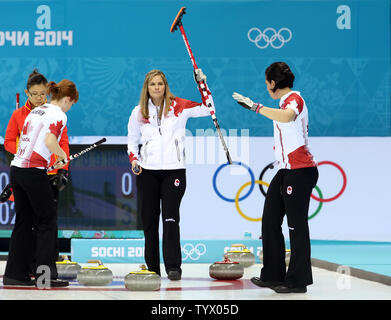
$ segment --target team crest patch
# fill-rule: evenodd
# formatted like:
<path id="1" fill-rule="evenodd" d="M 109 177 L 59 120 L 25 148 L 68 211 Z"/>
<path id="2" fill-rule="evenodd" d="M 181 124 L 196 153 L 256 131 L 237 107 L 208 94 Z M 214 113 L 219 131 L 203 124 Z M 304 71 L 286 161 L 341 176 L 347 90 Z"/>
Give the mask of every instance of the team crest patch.
<path id="1" fill-rule="evenodd" d="M 174 184 L 177 188 L 178 187 L 180 183 L 180 180 L 179 179 L 175 179 Z"/>
<path id="2" fill-rule="evenodd" d="M 287 193 L 288 195 L 292 194 L 293 188 L 290 186 L 288 186 L 287 189 Z"/>

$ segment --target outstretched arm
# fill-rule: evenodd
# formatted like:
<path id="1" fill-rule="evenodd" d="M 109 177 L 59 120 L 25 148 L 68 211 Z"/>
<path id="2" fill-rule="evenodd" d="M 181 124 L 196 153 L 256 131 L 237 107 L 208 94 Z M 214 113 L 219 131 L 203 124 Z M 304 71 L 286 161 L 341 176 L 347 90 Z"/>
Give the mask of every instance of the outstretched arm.
<path id="1" fill-rule="evenodd" d="M 251 99 L 242 95 L 238 93 L 234 92 L 232 96 L 240 105 L 249 110 L 255 111 L 255 112 L 260 114 L 272 120 L 284 123 L 290 122 L 294 120 L 296 116 L 295 111 L 289 108 L 285 109 L 279 109 L 267 107 L 262 105 L 258 103 L 254 103 Z"/>

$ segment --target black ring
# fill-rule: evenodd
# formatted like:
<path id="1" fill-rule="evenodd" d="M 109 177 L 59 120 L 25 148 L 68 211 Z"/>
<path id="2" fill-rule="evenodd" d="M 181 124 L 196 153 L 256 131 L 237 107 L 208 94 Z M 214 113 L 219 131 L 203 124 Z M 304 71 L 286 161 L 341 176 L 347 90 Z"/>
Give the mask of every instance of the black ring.
<path id="1" fill-rule="evenodd" d="M 263 181 L 263 177 L 265 173 L 268 169 L 273 169 L 274 167 L 274 162 L 272 162 L 268 164 L 262 171 L 259 177 L 259 180 Z M 266 192 L 263 188 L 263 185 L 259 184 L 259 187 L 262 194 L 266 197 Z"/>

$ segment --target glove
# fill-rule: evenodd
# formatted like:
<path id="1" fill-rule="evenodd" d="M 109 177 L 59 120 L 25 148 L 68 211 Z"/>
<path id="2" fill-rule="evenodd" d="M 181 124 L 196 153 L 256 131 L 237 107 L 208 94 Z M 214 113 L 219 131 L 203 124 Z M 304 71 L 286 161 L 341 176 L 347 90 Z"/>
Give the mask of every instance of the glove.
<path id="1" fill-rule="evenodd" d="M 232 96 L 237 102 L 245 108 L 253 111 L 258 112 L 263 106 L 264 105 L 254 103 L 251 99 L 242 95 L 238 93 L 234 92 Z"/>
<path id="2" fill-rule="evenodd" d="M 62 191 L 65 187 L 68 182 L 68 174 L 67 170 L 61 169 L 60 168 L 57 172 L 57 174 L 53 175 L 54 176 L 50 178 L 50 181 L 53 187 L 57 188 L 58 191 Z"/>
<path id="3" fill-rule="evenodd" d="M 8 200 L 12 194 L 12 189 L 10 184 L 7 184 L 3 190 L 0 195 L 0 202 L 4 203 L 4 202 Z"/>
<path id="4" fill-rule="evenodd" d="M 203 70 L 199 68 L 200 69 L 195 69 L 194 72 L 194 79 L 196 83 L 204 81 L 205 82 L 207 78 L 205 74 L 201 71 Z"/>

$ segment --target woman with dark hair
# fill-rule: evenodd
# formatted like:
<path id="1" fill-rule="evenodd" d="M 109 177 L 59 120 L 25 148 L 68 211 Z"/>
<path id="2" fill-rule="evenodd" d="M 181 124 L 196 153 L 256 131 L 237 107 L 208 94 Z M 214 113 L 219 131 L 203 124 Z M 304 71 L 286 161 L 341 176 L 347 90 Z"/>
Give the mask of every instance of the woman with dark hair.
<path id="1" fill-rule="evenodd" d="M 28 98 L 25 104 L 13 112 L 7 126 L 4 141 L 4 147 L 9 155 L 10 161 L 16 153 L 18 148 L 22 128 L 25 120 L 29 113 L 36 107 L 43 105 L 47 100 L 47 79 L 35 68 L 28 78 L 26 88 L 24 91 Z M 61 169 L 48 172 L 52 180 L 56 179 L 56 188 L 54 188 L 56 201 L 58 201 L 59 193 L 58 195 L 58 190 L 64 186 L 63 183 L 67 180 L 68 164 Z M 67 154 L 69 157 L 69 141 L 67 133 L 67 129 L 65 126 L 63 134 L 59 143 L 61 147 Z M 5 202 L 11 196 L 12 192 L 11 186 L 9 184 L 2 193 L 0 200 L 1 202 Z M 51 160 L 51 166 L 56 161 L 56 157 L 53 153 Z"/>
<path id="2" fill-rule="evenodd" d="M 4 144 L 10 163 L 17 151 L 24 122 L 29 113 L 36 108 L 47 102 L 47 86 L 48 82 L 45 76 L 40 73 L 35 68 L 28 78 L 25 91 L 24 91 L 27 96 L 27 100 L 24 105 L 13 112 L 6 129 Z M 68 180 L 68 174 L 69 164 L 67 163 L 62 169 L 55 169 L 47 173 L 49 175 L 53 190 L 56 207 L 57 208 L 60 190 L 64 188 Z M 67 132 L 67 127 L 65 127 L 59 143 L 60 147 L 65 151 L 69 158 L 69 140 Z M 9 199 L 13 201 L 11 184 L 8 184 L 1 193 L 0 197 L 0 201 L 4 202 Z M 57 156 L 52 153 L 50 165 L 51 167 L 56 161 Z M 57 260 L 59 253 L 59 247 L 57 244 L 54 254 Z M 35 259 L 32 255 L 32 262 L 31 271 L 35 269 Z M 32 248 L 30 252 L 34 253 L 35 243 L 33 240 L 31 243 Z M 32 233 L 36 233 L 34 229 Z"/>
<path id="3" fill-rule="evenodd" d="M 283 62 L 277 62 L 270 65 L 265 72 L 267 90 L 273 99 L 279 99 L 279 108 L 270 108 L 254 102 L 249 98 L 237 93 L 233 93 L 233 98 L 243 107 L 273 120 L 275 157 L 278 162 L 279 170 L 270 182 L 265 201 L 262 220 L 263 266 L 260 277 L 255 277 L 250 280 L 259 287 L 268 287 L 279 293 L 303 293 L 307 291 L 307 286 L 313 283 L 311 266 L 310 245 L 310 239 L 308 223 L 308 212 L 311 193 L 316 184 L 318 177 L 317 164 L 308 148 L 308 112 L 306 104 L 300 93 L 292 90 L 295 77 L 287 64 Z M 289 266 L 287 270 L 285 263 L 285 244 L 281 226 L 286 213 L 290 239 L 291 255 Z"/>
<path id="4" fill-rule="evenodd" d="M 57 236 L 57 224 L 56 209 L 53 191 L 47 176 L 47 169 L 50 163 L 51 154 L 57 155 L 56 167 L 61 168 L 59 162 L 67 157 L 66 152 L 60 147 L 59 142 L 63 133 L 67 120 L 66 112 L 78 101 L 78 92 L 74 83 L 68 80 L 63 80 L 57 84 L 51 81 L 47 87 L 51 102 L 35 108 L 26 117 L 20 136 L 19 146 L 14 158 L 11 163 L 10 178 L 15 200 L 15 207 L 16 219 L 10 242 L 9 252 L 3 282 L 4 286 L 11 285 L 31 286 L 37 284 L 29 276 L 30 253 L 31 243 L 35 241 L 33 237 L 32 228 L 36 228 L 36 246 L 35 255 L 37 267 L 34 275 L 37 280 L 43 275 L 47 276 L 46 270 L 50 271 L 50 286 L 56 287 L 67 286 L 69 282 L 59 280 L 54 255 Z"/>
<path id="5" fill-rule="evenodd" d="M 133 172 L 137 175 L 136 179 L 138 199 L 138 209 L 141 215 L 145 239 L 145 259 L 149 270 L 160 274 L 159 233 L 160 206 L 162 210 L 163 230 L 163 256 L 166 272 L 170 280 L 180 280 L 182 272 L 181 267 L 181 252 L 179 222 L 180 218 L 179 212 L 180 204 L 186 188 L 185 154 L 184 143 L 186 122 L 191 117 L 202 117 L 210 114 L 209 108 L 202 104 L 177 97 L 171 93 L 164 73 L 159 70 L 151 70 L 145 77 L 141 93 L 139 105 L 134 108 L 129 119 L 128 128 L 128 153 Z M 198 81 L 206 80 L 206 76 L 202 73 L 201 69 L 196 69 L 195 76 Z"/>

